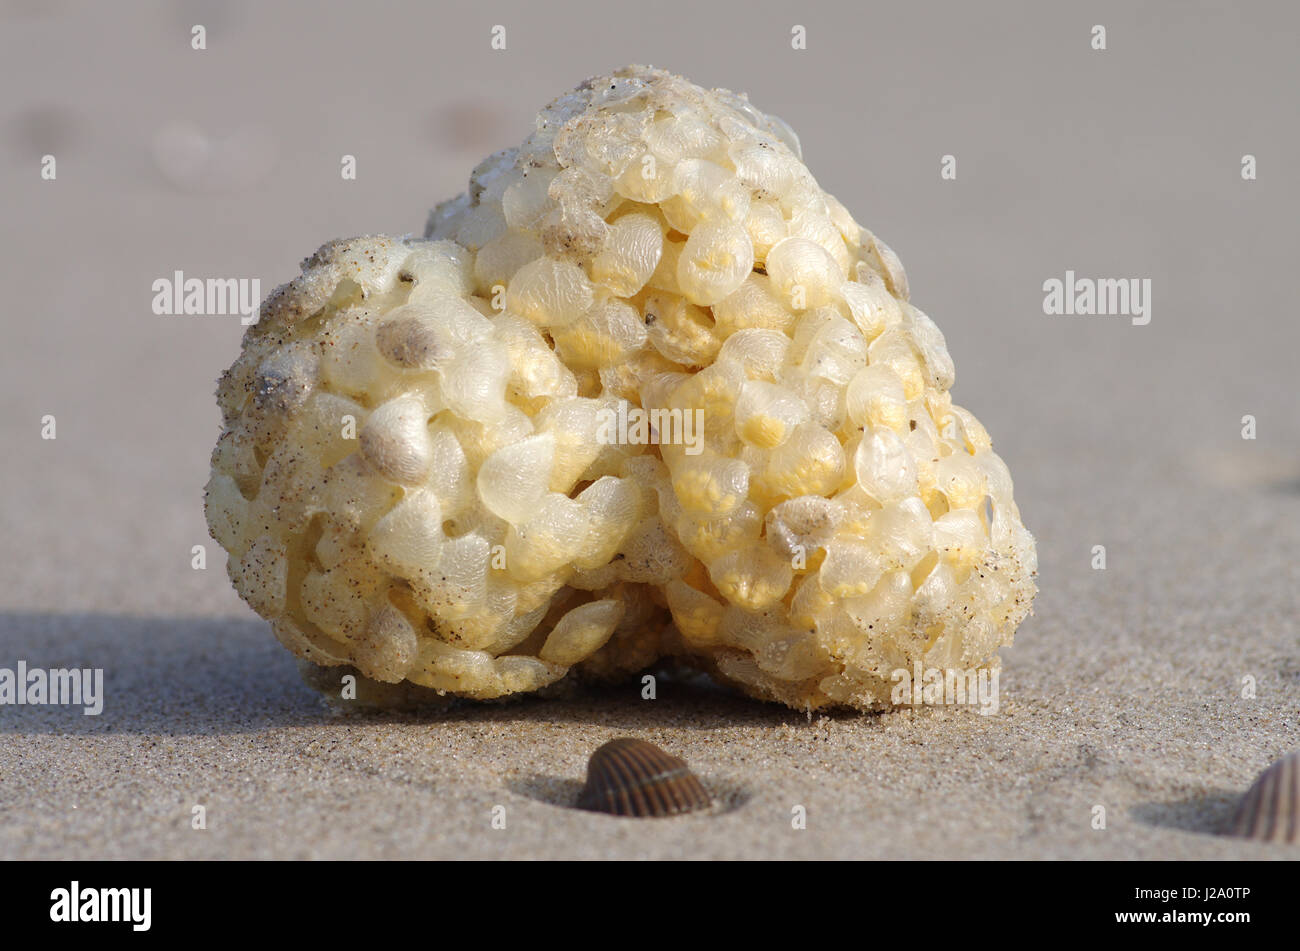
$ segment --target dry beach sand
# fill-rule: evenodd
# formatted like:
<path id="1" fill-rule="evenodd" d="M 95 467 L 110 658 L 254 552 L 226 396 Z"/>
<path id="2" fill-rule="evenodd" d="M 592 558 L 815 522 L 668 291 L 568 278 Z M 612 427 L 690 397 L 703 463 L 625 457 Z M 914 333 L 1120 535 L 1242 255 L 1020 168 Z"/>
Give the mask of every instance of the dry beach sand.
<path id="1" fill-rule="evenodd" d="M 1259 770 L 1300 745 L 1300 431 L 1294 307 L 1297 183 L 1295 8 L 1256 3 L 1249 18 L 1210 4 L 1097 5 L 1075 14 L 1010 3 L 983 10 L 902 4 L 870 11 L 824 3 L 799 11 L 809 49 L 791 51 L 789 5 L 754 3 L 744 18 L 672 1 L 661 24 L 578 18 L 576 5 L 501 4 L 483 16 L 394 3 L 342 6 L 327 20 L 310 4 L 8 4 L 0 5 L 0 181 L 6 201 L 0 240 L 6 282 L 0 432 L 6 451 L 1 502 L 0 666 L 103 667 L 106 698 L 100 717 L 65 707 L 0 707 L 0 856 L 8 858 L 641 858 L 1293 858 L 1300 850 L 1215 835 Z M 649 60 L 705 84 L 736 87 L 795 127 L 818 180 L 903 257 L 916 301 L 943 328 L 958 371 L 954 396 L 986 425 L 1015 479 L 1017 503 L 1040 548 L 1040 597 L 1005 658 L 997 715 L 928 707 L 879 716 L 810 716 L 686 682 L 660 681 L 657 700 L 641 700 L 638 685 L 419 715 L 336 714 L 301 683 L 292 658 L 232 592 L 203 521 L 201 492 L 218 423 L 213 381 L 238 351 L 238 318 L 155 316 L 150 283 L 172 275 L 259 277 L 265 294 L 329 237 L 421 230 L 428 206 L 459 191 L 478 158 L 521 139 L 536 108 L 596 70 Z M 616 735 L 642 736 L 687 759 L 725 802 L 718 814 L 642 823 L 569 810 L 591 750 Z M 1152 321 L 1044 316 L 1042 283 L 1069 270 L 1082 275 L 1151 278 Z M 489 49 L 488 20 L 508 27 L 507 50 Z M 1109 50 L 1089 50 L 1091 24 L 1107 25 Z M 190 24 L 206 23 L 208 50 L 190 49 Z M 1241 181 L 1244 153 L 1258 156 L 1259 180 Z M 939 179 L 943 154 L 957 155 L 957 181 Z M 357 156 L 357 180 L 339 178 L 342 155 Z M 39 178 L 44 154 L 57 155 L 57 180 Z M 191 568 L 193 545 L 208 545 L 207 570 Z M 57 440 L 40 438 L 45 414 L 57 417 Z M 1240 438 L 1244 415 L 1256 417 L 1258 439 Z M 1107 569 L 1092 569 L 1093 545 L 1106 546 Z M 207 829 L 190 828 L 194 805 L 206 807 Z M 806 808 L 807 829 L 792 829 L 793 807 Z"/>

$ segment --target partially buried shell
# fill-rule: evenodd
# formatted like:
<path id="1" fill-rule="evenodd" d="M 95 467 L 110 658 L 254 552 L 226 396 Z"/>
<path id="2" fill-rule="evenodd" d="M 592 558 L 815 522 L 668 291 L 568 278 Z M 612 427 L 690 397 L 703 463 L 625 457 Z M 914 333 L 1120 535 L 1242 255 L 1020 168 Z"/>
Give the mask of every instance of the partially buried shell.
<path id="1" fill-rule="evenodd" d="M 1300 753 L 1292 753 L 1275 762 L 1261 774 L 1242 799 L 1230 829 L 1230 834 L 1264 841 L 1294 844 L 1300 843 Z"/>
<path id="2" fill-rule="evenodd" d="M 709 793 L 684 761 L 647 742 L 632 738 L 618 738 L 604 744 L 593 753 L 588 765 L 587 781 L 577 802 L 578 808 L 620 816 L 643 817 L 665 817 L 709 808 L 712 803 Z"/>

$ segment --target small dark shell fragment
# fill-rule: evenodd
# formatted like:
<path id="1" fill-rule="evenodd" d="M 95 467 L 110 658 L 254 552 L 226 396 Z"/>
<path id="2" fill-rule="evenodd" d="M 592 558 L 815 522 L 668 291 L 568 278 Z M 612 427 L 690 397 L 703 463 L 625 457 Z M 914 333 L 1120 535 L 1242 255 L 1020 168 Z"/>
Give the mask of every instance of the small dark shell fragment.
<path id="1" fill-rule="evenodd" d="M 1231 834 L 1263 841 L 1296 844 L 1300 843 L 1300 753 L 1292 753 L 1279 760 L 1263 771 L 1242 799 L 1230 829 Z"/>
<path id="2" fill-rule="evenodd" d="M 709 793 L 684 761 L 645 741 L 624 737 L 607 742 L 594 752 L 589 762 L 586 783 L 577 802 L 578 808 L 620 816 L 643 817 L 665 817 L 709 808 L 712 803 Z"/>

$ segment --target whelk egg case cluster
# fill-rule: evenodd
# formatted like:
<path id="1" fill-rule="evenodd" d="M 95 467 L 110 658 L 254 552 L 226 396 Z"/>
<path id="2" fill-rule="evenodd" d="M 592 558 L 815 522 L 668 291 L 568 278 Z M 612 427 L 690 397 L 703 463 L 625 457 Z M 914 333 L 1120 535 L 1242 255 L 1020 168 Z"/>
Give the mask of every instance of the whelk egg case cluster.
<path id="1" fill-rule="evenodd" d="M 295 655 L 323 666 L 349 665 L 371 680 L 484 700 L 539 689 L 568 677 L 617 678 L 671 657 L 757 696 L 800 707 L 888 708 L 897 668 L 990 666 L 1032 606 L 1037 555 L 1012 498 L 1012 479 L 976 418 L 950 401 L 953 367 L 938 327 L 911 303 L 900 260 L 815 183 L 789 127 L 726 90 L 707 91 L 661 70 L 633 67 L 589 81 L 545 108 L 528 140 L 479 164 L 465 194 L 434 209 L 423 239 L 370 236 L 329 243 L 304 263 L 302 276 L 272 293 L 217 390 L 225 427 L 213 454 L 206 513 L 236 589 Z M 609 423 L 640 415 L 656 424 L 647 432 Z"/>

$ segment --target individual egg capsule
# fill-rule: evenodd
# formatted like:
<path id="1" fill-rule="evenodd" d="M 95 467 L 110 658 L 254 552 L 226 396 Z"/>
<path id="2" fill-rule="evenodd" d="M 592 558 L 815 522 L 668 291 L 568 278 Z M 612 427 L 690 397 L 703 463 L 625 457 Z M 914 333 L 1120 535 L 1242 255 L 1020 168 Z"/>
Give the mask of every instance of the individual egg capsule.
<path id="1" fill-rule="evenodd" d="M 725 157 L 725 141 L 715 128 L 702 117 L 689 114 L 676 114 L 656 119 L 644 133 L 644 140 L 653 154 L 674 164 L 686 159 L 710 159 Z"/>
<path id="2" fill-rule="evenodd" d="M 825 557 L 818 572 L 820 587 L 832 597 L 839 599 L 863 596 L 870 593 L 883 575 L 883 567 L 876 544 L 869 540 L 848 536 L 837 536 L 827 544 Z"/>
<path id="3" fill-rule="evenodd" d="M 235 479 L 214 467 L 205 489 L 205 515 L 213 538 L 235 559 L 239 558 L 247 548 L 246 532 L 249 526 L 248 516 L 249 504 L 240 491 Z"/>
<path id="4" fill-rule="evenodd" d="M 568 206 L 588 208 L 601 211 L 602 215 L 609 212 L 620 199 L 616 200 L 612 178 L 586 163 L 576 163 L 564 168 L 552 179 L 548 189 L 548 195 L 562 207 Z"/>
<path id="5" fill-rule="evenodd" d="M 876 543 L 886 570 L 903 569 L 910 570 L 933 549 L 933 521 L 924 503 L 917 497 L 913 496 L 886 506 L 872 518 L 871 539 Z"/>
<path id="6" fill-rule="evenodd" d="M 840 293 L 854 321 L 868 342 L 873 341 L 886 330 L 902 323 L 903 315 L 899 302 L 890 294 L 879 276 L 867 269 L 867 280 L 863 281 L 863 275 L 859 275 L 858 279 L 844 282 L 840 287 Z"/>
<path id="7" fill-rule="evenodd" d="M 787 358 L 791 345 L 790 338 L 777 330 L 763 329 L 742 329 L 728 336 L 720 349 L 715 366 L 734 365 L 748 380 L 776 381 Z"/>
<path id="8" fill-rule="evenodd" d="M 983 472 L 986 480 L 989 494 L 996 502 L 1011 501 L 1013 486 L 1009 471 L 1005 463 L 990 447 L 976 452 L 973 457 Z"/>
<path id="9" fill-rule="evenodd" d="M 437 498 L 432 492 L 422 490 L 408 494 L 377 522 L 368 538 L 369 549 L 376 560 L 400 577 L 412 580 L 436 569 L 442 559 L 443 549 L 442 512 Z"/>
<path id="10" fill-rule="evenodd" d="M 400 683 L 419 658 L 419 636 L 409 618 L 386 598 L 369 612 L 364 632 L 357 640 L 357 666 L 366 677 L 388 683 Z"/>
<path id="11" fill-rule="evenodd" d="M 675 625 L 689 645 L 696 647 L 709 647 L 720 643 L 719 630 L 726 607 L 714 598 L 679 579 L 672 579 L 665 588 L 665 596 Z"/>
<path id="12" fill-rule="evenodd" d="M 229 566 L 229 575 L 237 593 L 256 611 L 264 617 L 277 617 L 284 614 L 288 582 L 289 566 L 287 545 L 269 534 L 263 534 L 253 540 L 240 558 L 232 560 Z"/>
<path id="13" fill-rule="evenodd" d="M 683 455 L 672 471 L 673 489 L 683 508 L 688 512 L 710 517 L 727 515 L 746 500 L 750 477 L 749 468 L 742 461 L 707 452 L 696 455 Z"/>
<path id="14" fill-rule="evenodd" d="M 948 512 L 933 520 L 933 541 L 935 549 L 943 559 L 954 565 L 958 582 L 964 581 L 967 573 L 981 559 L 989 544 L 988 534 L 978 513 L 969 509 L 957 509 Z"/>
<path id="15" fill-rule="evenodd" d="M 977 454 L 991 449 L 991 439 L 982 424 L 968 410 L 952 404 L 950 411 L 957 435 L 958 447 L 972 454 Z M 949 439 L 948 431 L 944 431 L 944 438 Z M 950 427 L 946 426 L 942 429 L 950 431 Z"/>
<path id="16" fill-rule="evenodd" d="M 811 422 L 797 426 L 789 439 L 771 451 L 766 466 L 756 480 L 756 486 L 764 501 L 774 505 L 784 500 L 803 495 L 824 495 L 837 490 L 844 474 L 845 460 L 842 446 L 833 433 Z"/>
<path id="17" fill-rule="evenodd" d="M 667 530 L 660 518 L 656 515 L 645 519 L 628 535 L 620 551 L 623 557 L 617 560 L 619 576 L 622 580 L 639 584 L 663 585 L 673 578 L 682 576 L 692 564 L 691 556 L 671 532 Z"/>
<path id="18" fill-rule="evenodd" d="M 524 412 L 513 406 L 509 406 L 500 418 L 487 422 L 463 418 L 450 411 L 439 414 L 435 421 L 446 425 L 455 436 L 472 470 L 477 470 L 485 459 L 499 449 L 517 442 L 534 433 L 534 423 Z"/>
<path id="19" fill-rule="evenodd" d="M 611 226 L 605 244 L 592 262 L 592 278 L 621 297 L 629 297 L 640 291 L 657 267 L 663 252 L 663 232 L 659 222 L 648 214 L 632 213 L 619 217 Z"/>
<path id="20" fill-rule="evenodd" d="M 784 336 L 792 330 L 796 322 L 796 316 L 773 289 L 770 278 L 766 274 L 750 273 L 738 288 L 722 300 L 713 305 L 712 313 L 720 334 L 725 338 L 748 329 L 759 329 L 777 332 Z"/>
<path id="21" fill-rule="evenodd" d="M 337 393 L 367 402 L 393 382 L 393 372 L 375 345 L 377 316 L 363 311 L 355 310 L 334 319 L 322 333 L 320 373 L 322 382 Z"/>
<path id="22" fill-rule="evenodd" d="M 817 638 L 805 632 L 797 632 L 768 642 L 754 655 L 760 668 L 766 673 L 784 682 L 796 682 L 808 679 L 826 670 L 829 658 L 827 652 L 819 646 Z"/>
<path id="23" fill-rule="evenodd" d="M 749 547 L 758 543 L 762 524 L 762 513 L 752 501 L 746 501 L 723 517 L 705 518 L 682 510 L 669 488 L 664 500 L 677 510 L 670 512 L 670 506 L 660 503 L 664 519 L 670 519 L 679 539 L 694 556 L 706 561 L 714 560 L 731 550 L 742 547 Z"/>
<path id="24" fill-rule="evenodd" d="M 419 304 L 405 304 L 389 312 L 375 329 L 375 346 L 384 359 L 394 366 L 406 370 L 430 370 L 443 368 L 470 343 L 488 336 L 492 330 L 492 323 L 463 300 L 444 298 Z"/>
<path id="25" fill-rule="evenodd" d="M 804 565 L 827 545 L 834 536 L 845 515 L 845 507 L 841 502 L 818 495 L 806 495 L 784 501 L 769 511 L 764 519 L 765 537 L 769 546 L 784 558 L 800 560 Z"/>
<path id="26" fill-rule="evenodd" d="M 552 629 L 538 655 L 542 661 L 559 665 L 570 666 L 584 660 L 607 642 L 625 613 L 625 604 L 619 599 L 602 599 L 585 603 L 567 612 Z"/>
<path id="27" fill-rule="evenodd" d="M 906 625 L 910 617 L 913 590 L 909 573 L 901 570 L 886 573 L 868 594 L 847 598 L 842 603 L 842 609 L 861 632 L 880 632 L 883 636 Z"/>
<path id="28" fill-rule="evenodd" d="M 355 641 L 363 634 L 374 595 L 385 583 L 385 574 L 368 559 L 363 557 L 340 564 L 324 571 L 308 569 L 299 587 L 299 602 L 305 619 L 339 641 Z"/>
<path id="29" fill-rule="evenodd" d="M 799 425 L 809 420 L 809 410 L 802 400 L 780 385 L 764 381 L 748 380 L 742 386 L 735 407 L 735 429 L 738 436 L 748 444 L 762 448 L 771 448 L 781 445 Z"/>
<path id="30" fill-rule="evenodd" d="M 837 263 L 823 247 L 815 242 L 803 237 L 788 237 L 777 243 L 767 254 L 765 263 L 768 275 L 781 300 L 796 312 L 824 306 L 835 301 L 844 278 Z"/>
<path id="31" fill-rule="evenodd" d="M 374 470 L 359 453 L 353 453 L 328 469 L 324 476 L 319 506 L 339 525 L 351 532 L 366 533 L 400 496 L 402 490 L 390 481 L 376 478 Z"/>
<path id="32" fill-rule="evenodd" d="M 273 353 L 259 364 L 254 378 L 252 399 L 244 417 L 257 432 L 258 437 L 282 433 L 286 425 L 303 410 L 305 405 L 315 392 L 320 370 L 320 358 L 313 347 L 305 342 L 297 342 Z"/>
<path id="33" fill-rule="evenodd" d="M 877 429 L 864 436 L 855 454 L 854 465 L 858 483 L 862 490 L 881 503 L 890 503 L 916 494 L 918 490 L 918 480 L 916 466 L 899 435 L 888 429 Z"/>
<path id="34" fill-rule="evenodd" d="M 647 330 L 644 320 L 636 307 L 622 300 L 611 298 L 596 303 L 583 317 L 565 327 L 553 329 L 552 334 L 557 350 L 569 367 L 587 369 L 616 365 L 624 362 L 647 344 Z"/>
<path id="35" fill-rule="evenodd" d="M 926 392 L 926 379 L 922 364 L 909 334 L 899 327 L 884 332 L 868 346 L 869 364 L 889 366 L 903 382 L 905 399 L 910 402 Z"/>
<path id="36" fill-rule="evenodd" d="M 505 397 L 513 369 L 509 354 L 504 343 L 498 338 L 482 338 L 465 345 L 447 366 L 442 368 L 439 391 L 448 408 L 461 418 L 491 423 L 503 417 L 510 408 Z"/>
<path id="37" fill-rule="evenodd" d="M 908 428 L 908 407 L 904 397 L 903 383 L 889 366 L 881 364 L 872 364 L 859 370 L 850 381 L 846 395 L 846 409 L 849 417 L 856 425 L 873 429 L 889 429 L 901 434 Z"/>
<path id="38" fill-rule="evenodd" d="M 354 426 L 360 425 L 363 429 L 368 414 L 362 405 L 350 399 L 324 391 L 316 391 L 307 401 L 297 417 L 293 431 L 295 437 L 304 450 L 318 458 L 322 467 L 327 469 L 357 449 Z M 237 472 L 237 482 L 241 480 Z"/>
<path id="39" fill-rule="evenodd" d="M 499 630 L 495 638 L 483 648 L 495 658 L 511 651 L 527 640 L 536 630 L 546 617 L 551 606 L 551 597 L 556 591 L 546 580 L 520 586 L 520 595 L 516 600 L 513 617 L 509 618 Z M 545 595 L 528 610 L 522 593 L 526 590 L 540 592 L 545 591 Z M 529 598 L 530 603 L 537 598 Z"/>
<path id="40" fill-rule="evenodd" d="M 574 562 L 579 569 L 593 570 L 608 563 L 615 557 L 639 522 L 644 510 L 642 491 L 632 479 L 608 475 L 598 479 L 579 493 L 576 500 L 587 511 L 590 527 L 587 544 L 575 557 Z"/>
<path id="41" fill-rule="evenodd" d="M 761 650 L 763 646 L 775 640 L 797 632 L 790 626 L 781 609 L 773 607 L 755 611 L 734 603 L 727 603 L 719 632 L 724 644 L 753 652 Z"/>
<path id="42" fill-rule="evenodd" d="M 438 241 L 430 243 L 420 242 L 403 261 L 399 273 L 400 280 L 412 282 L 406 302 L 417 305 L 436 300 L 463 298 L 474 291 L 472 252 L 453 241 Z"/>
<path id="43" fill-rule="evenodd" d="M 498 201 L 472 206 L 466 209 L 461 217 L 455 233 L 455 241 L 470 251 L 476 252 L 507 231 L 509 226 Z"/>
<path id="44" fill-rule="evenodd" d="M 692 230 L 677 262 L 677 284 L 690 302 L 702 306 L 710 306 L 720 301 L 736 290 L 751 272 L 754 260 L 752 244 L 743 226 L 724 218 L 704 220 Z"/>
<path id="45" fill-rule="evenodd" d="M 816 202 L 808 206 L 796 208 L 791 215 L 787 227 L 789 236 L 804 238 L 813 242 L 824 249 L 837 266 L 836 273 L 841 280 L 849 273 L 854 259 L 838 228 L 831 218 L 823 197 L 819 195 Z"/>
<path id="46" fill-rule="evenodd" d="M 429 471 L 432 460 L 432 448 L 427 427 L 427 415 L 422 401 L 416 397 L 405 396 L 387 402 L 376 408 L 366 419 L 359 433 L 360 451 L 370 465 L 386 479 L 404 485 L 416 485 L 423 482 Z"/>
<path id="47" fill-rule="evenodd" d="M 647 287 L 675 294 L 683 294 L 678 275 L 682 256 L 685 249 L 687 239 L 675 236 L 677 231 L 665 236 L 660 261 L 646 283 Z"/>
<path id="48" fill-rule="evenodd" d="M 862 335 L 853 324 L 828 307 L 817 313 L 826 315 L 815 324 L 810 320 L 802 321 L 792 349 L 802 352 L 799 366 L 807 374 L 823 378 L 841 387 L 847 384 L 859 370 L 867 365 L 867 345 Z M 803 332 L 805 326 L 817 328 L 806 336 Z"/>
<path id="49" fill-rule="evenodd" d="M 512 398 L 522 403 L 535 402 L 539 405 L 577 395 L 577 382 L 575 376 L 562 362 L 542 334 L 533 324 L 513 314 L 503 313 L 494 320 L 494 336 L 504 347 L 510 366 L 508 390 Z"/>
<path id="50" fill-rule="evenodd" d="M 647 347 L 632 354 L 623 362 L 602 367 L 598 371 L 603 396 L 623 399 L 634 404 L 640 402 L 640 396 L 648 382 L 663 374 L 681 373 L 682 367 L 670 361 L 652 348 Z"/>
<path id="51" fill-rule="evenodd" d="M 463 192 L 454 198 L 439 202 L 431 211 L 426 221 L 424 236 L 426 240 L 449 240 L 453 239 L 462 215 L 471 204 L 469 192 Z"/>
<path id="52" fill-rule="evenodd" d="M 591 523 L 589 510 L 578 502 L 562 494 L 551 492 L 544 495 L 527 520 L 511 525 L 505 538 L 505 567 L 511 578 L 524 583 L 538 580 L 572 563 L 588 545 Z"/>
<path id="53" fill-rule="evenodd" d="M 610 228 L 604 217 L 605 212 L 584 204 L 572 203 L 563 203 L 543 218 L 540 234 L 546 253 L 558 259 L 564 259 L 586 266 L 605 244 Z"/>
<path id="54" fill-rule="evenodd" d="M 616 421 L 608 418 L 614 414 L 607 404 L 598 400 L 578 397 L 551 400 L 534 418 L 537 433 L 549 433 L 555 437 L 555 449 L 549 484 L 550 491 L 568 493 L 602 450 L 602 422 L 608 424 Z"/>
<path id="55" fill-rule="evenodd" d="M 861 246 L 861 229 L 845 206 L 832 195 L 826 194 L 824 199 L 829 217 L 838 230 L 846 246 L 853 251 Z"/>
<path id="56" fill-rule="evenodd" d="M 906 316 L 905 324 L 910 330 L 928 374 L 930 385 L 939 390 L 948 390 L 955 381 L 955 368 L 946 346 L 945 338 L 935 323 L 924 312 L 904 301 L 903 306 Z"/>
<path id="57" fill-rule="evenodd" d="M 499 203 L 506 188 L 523 173 L 518 168 L 519 150 L 515 148 L 508 148 L 490 154 L 475 165 L 470 174 L 468 193 L 471 204 L 485 202 Z"/>
<path id="58" fill-rule="evenodd" d="M 556 202 L 550 195 L 550 187 L 560 170 L 544 168 L 525 168 L 522 175 L 511 182 L 505 189 L 501 197 L 501 210 L 510 228 L 522 231 L 537 231 L 544 216 L 555 207 Z"/>
<path id="59" fill-rule="evenodd" d="M 735 177 L 747 188 L 752 190 L 761 198 L 776 198 L 786 193 L 794 185 L 797 162 L 791 155 L 772 147 L 772 143 L 756 136 L 732 145 L 728 154 L 735 166 Z"/>
<path id="60" fill-rule="evenodd" d="M 778 204 L 773 201 L 753 200 L 750 205 L 749 214 L 745 222 L 746 229 L 753 245 L 756 261 L 764 261 L 774 246 L 789 235 L 787 222 Z"/>
<path id="61" fill-rule="evenodd" d="M 433 689 L 482 698 L 486 687 L 498 680 L 492 656 L 484 651 L 463 649 L 429 638 L 420 640 L 419 654 L 407 676 L 412 682 Z"/>
<path id="62" fill-rule="evenodd" d="M 901 261 L 893 250 L 869 231 L 863 229 L 866 240 L 863 243 L 865 258 L 872 267 L 882 275 L 891 293 L 896 297 L 905 301 L 909 298 L 909 290 L 907 278 Z"/>
<path id="63" fill-rule="evenodd" d="M 792 152 L 796 159 L 802 160 L 802 153 L 801 144 L 798 136 L 790 125 L 781 118 L 768 112 L 765 117 L 768 129 Z"/>
<path id="64" fill-rule="evenodd" d="M 578 319 L 590 309 L 594 301 L 594 289 L 586 274 L 578 264 L 547 255 L 523 266 L 515 273 L 507 289 L 505 301 L 508 310 L 528 319 L 538 326 L 562 327 Z"/>
<path id="65" fill-rule="evenodd" d="M 793 571 L 790 561 L 781 557 L 765 545 L 756 544 L 734 549 L 722 555 L 708 565 L 709 577 L 716 588 L 730 603 L 749 611 L 761 611 L 778 603 L 785 595 L 793 580 Z"/>
<path id="66" fill-rule="evenodd" d="M 496 298 L 495 288 L 505 288 L 513 276 L 522 266 L 543 256 L 544 247 L 542 242 L 534 233 L 512 229 L 498 236 L 484 246 L 474 257 L 473 271 L 476 291 L 485 297 Z"/>
<path id="67" fill-rule="evenodd" d="M 912 604 L 916 626 L 922 630 L 958 623 L 961 615 L 961 607 L 958 603 L 958 584 L 951 566 L 931 552 L 912 569 L 910 577 L 914 588 Z"/>
<path id="68" fill-rule="evenodd" d="M 973 509 L 979 506 L 987 494 L 988 486 L 985 474 L 972 456 L 963 452 L 942 456 L 936 464 L 935 478 L 938 490 L 946 497 L 950 509 Z"/>
<path id="69" fill-rule="evenodd" d="M 675 165 L 652 152 L 642 145 L 630 159 L 627 165 L 615 179 L 615 188 L 618 194 L 627 199 L 648 204 L 655 204 L 667 200 L 673 195 L 675 182 Z"/>
<path id="70" fill-rule="evenodd" d="M 494 514 L 512 524 L 524 523 L 533 513 L 548 489 L 555 454 L 556 440 L 552 433 L 541 433 L 502 447 L 487 458 L 479 469 L 476 482 L 479 496 L 485 506 Z"/>
<path id="71" fill-rule="evenodd" d="M 436 420 L 428 426 L 430 465 L 426 487 L 438 497 L 445 517 L 452 517 L 470 505 L 475 499 L 475 482 L 465 453 L 454 433 L 444 421 Z"/>
<path id="72" fill-rule="evenodd" d="M 412 593 L 422 608 L 434 617 L 448 622 L 484 612 L 487 604 L 488 577 L 493 545 L 488 539 L 478 532 L 468 532 L 453 538 L 445 538 L 437 573 L 429 573 L 410 579 Z"/>
<path id="73" fill-rule="evenodd" d="M 744 223 L 748 217 L 750 200 L 749 190 L 737 180 L 732 172 L 714 163 L 699 159 L 685 159 L 677 165 L 674 172 L 674 195 L 659 206 L 672 228 L 688 234 L 705 219 L 724 219 L 733 223 Z"/>
<path id="74" fill-rule="evenodd" d="M 689 303 L 676 295 L 659 292 L 647 295 L 643 308 L 648 342 L 668 360 L 686 367 L 704 367 L 713 362 L 721 343 L 714 327 L 714 320 L 705 309 Z"/>

